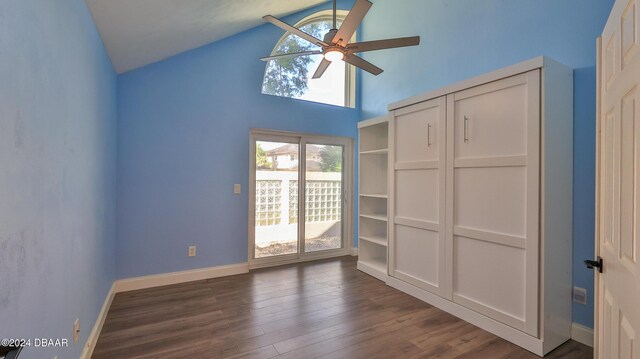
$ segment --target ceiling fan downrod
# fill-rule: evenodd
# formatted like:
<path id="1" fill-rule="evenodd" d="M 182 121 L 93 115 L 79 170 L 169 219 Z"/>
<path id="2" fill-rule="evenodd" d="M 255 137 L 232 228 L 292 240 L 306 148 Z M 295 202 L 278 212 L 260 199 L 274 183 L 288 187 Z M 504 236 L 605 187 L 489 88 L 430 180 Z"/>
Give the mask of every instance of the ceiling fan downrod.
<path id="1" fill-rule="evenodd" d="M 336 30 L 337 28 L 337 0 L 333 0 L 333 28 L 331 29 Z"/>

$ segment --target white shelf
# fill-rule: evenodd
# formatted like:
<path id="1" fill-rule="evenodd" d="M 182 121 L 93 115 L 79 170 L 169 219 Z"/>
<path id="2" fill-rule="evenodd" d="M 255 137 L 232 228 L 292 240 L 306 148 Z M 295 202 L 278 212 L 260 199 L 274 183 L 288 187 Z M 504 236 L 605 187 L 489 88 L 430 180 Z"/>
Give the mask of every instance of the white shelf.
<path id="1" fill-rule="evenodd" d="M 368 214 L 360 214 L 360 217 L 376 220 L 381 221 L 387 222 L 388 221 L 387 217 L 382 215 Z"/>
<path id="2" fill-rule="evenodd" d="M 365 197 L 376 198 L 380 198 L 387 199 L 388 197 L 388 195 L 386 194 L 371 194 L 373 193 L 368 194 L 364 193 L 360 193 L 360 196 Z"/>
<path id="3" fill-rule="evenodd" d="M 388 217 L 386 214 L 382 213 L 377 213 L 365 212 L 361 211 L 360 214 L 361 217 L 382 221 L 388 221 Z"/>
<path id="4" fill-rule="evenodd" d="M 362 240 L 372 243 L 382 246 L 387 247 L 387 238 L 382 236 L 360 236 L 359 238 Z"/>
<path id="5" fill-rule="evenodd" d="M 389 123 L 388 122 L 388 115 L 378 117 L 362 121 L 357 124 L 357 127 L 360 128 L 372 127 L 376 125 Z"/>
<path id="6" fill-rule="evenodd" d="M 387 182 L 388 176 L 388 164 L 389 156 L 387 155 L 373 154 L 360 154 L 359 167 L 359 172 L 360 176 L 359 181 L 361 193 L 380 194 L 386 194 L 388 186 Z M 381 147 L 376 146 L 375 149 L 379 149 Z"/>
<path id="7" fill-rule="evenodd" d="M 388 149 L 384 148 L 385 149 L 379 149 L 363 151 L 360 152 L 361 155 L 375 155 L 388 154 Z"/>
<path id="8" fill-rule="evenodd" d="M 384 117 L 382 121 L 372 121 L 374 122 L 365 121 L 365 124 L 359 122 L 359 152 L 365 152 L 375 150 L 388 148 L 388 118 Z"/>

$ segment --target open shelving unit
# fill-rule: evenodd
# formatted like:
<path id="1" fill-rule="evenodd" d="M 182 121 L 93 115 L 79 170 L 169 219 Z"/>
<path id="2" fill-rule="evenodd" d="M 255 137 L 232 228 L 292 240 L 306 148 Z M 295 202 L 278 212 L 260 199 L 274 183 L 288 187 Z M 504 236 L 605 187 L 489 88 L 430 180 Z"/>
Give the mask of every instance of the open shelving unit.
<path id="1" fill-rule="evenodd" d="M 357 269 L 384 281 L 388 275 L 387 257 L 388 231 L 388 142 L 389 123 L 388 118 L 385 116 L 364 121 L 358 124 L 359 132 L 359 207 L 358 230 L 359 241 L 358 250 L 358 260 Z"/>

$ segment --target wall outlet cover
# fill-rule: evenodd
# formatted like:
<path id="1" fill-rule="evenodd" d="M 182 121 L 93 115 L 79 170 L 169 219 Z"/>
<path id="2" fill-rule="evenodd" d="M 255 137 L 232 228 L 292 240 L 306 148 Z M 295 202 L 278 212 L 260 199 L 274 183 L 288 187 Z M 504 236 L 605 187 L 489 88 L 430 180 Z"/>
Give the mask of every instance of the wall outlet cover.
<path id="1" fill-rule="evenodd" d="M 196 255 L 196 246 L 189 246 L 188 251 L 188 256 L 191 257 L 195 257 Z"/>
<path id="2" fill-rule="evenodd" d="M 587 292 L 585 288 L 575 287 L 573 289 L 573 301 L 580 304 L 587 304 Z"/>
<path id="3" fill-rule="evenodd" d="M 240 194 L 241 192 L 241 184 L 234 184 L 234 194 Z"/>

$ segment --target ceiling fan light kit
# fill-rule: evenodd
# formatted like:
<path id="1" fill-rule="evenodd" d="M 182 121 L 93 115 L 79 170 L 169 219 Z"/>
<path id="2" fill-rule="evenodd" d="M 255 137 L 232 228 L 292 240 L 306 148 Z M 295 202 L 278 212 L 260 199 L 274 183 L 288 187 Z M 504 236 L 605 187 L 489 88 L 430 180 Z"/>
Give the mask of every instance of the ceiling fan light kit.
<path id="1" fill-rule="evenodd" d="M 309 51 L 263 57 L 261 60 L 265 61 L 309 55 L 322 54 L 323 58 L 313 76 L 314 79 L 320 78 L 332 62 L 343 61 L 362 69 L 374 75 L 379 75 L 383 70 L 369 62 L 355 55 L 355 53 L 419 45 L 420 41 L 420 36 L 351 43 L 349 41 L 363 20 L 365 16 L 373 4 L 367 0 L 357 0 L 338 30 L 336 16 L 337 15 L 336 0 L 333 0 L 333 28 L 321 40 L 270 15 L 265 15 L 263 19 L 317 46 L 321 47 L 322 51 Z"/>
<path id="2" fill-rule="evenodd" d="M 342 50 L 338 48 L 328 48 L 324 53 L 324 59 L 330 62 L 340 61 L 344 59 L 344 54 Z"/>

